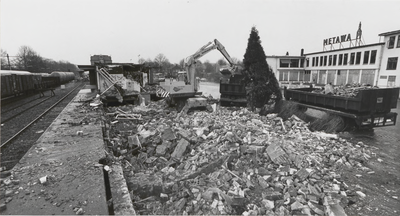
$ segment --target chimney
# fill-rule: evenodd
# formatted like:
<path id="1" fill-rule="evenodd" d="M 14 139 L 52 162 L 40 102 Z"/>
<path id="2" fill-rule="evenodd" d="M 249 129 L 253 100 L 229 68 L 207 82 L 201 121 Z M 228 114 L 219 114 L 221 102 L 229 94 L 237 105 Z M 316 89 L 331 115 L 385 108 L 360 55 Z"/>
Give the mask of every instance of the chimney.
<path id="1" fill-rule="evenodd" d="M 300 56 L 304 56 L 304 49 L 302 47 L 301 51 Z"/>

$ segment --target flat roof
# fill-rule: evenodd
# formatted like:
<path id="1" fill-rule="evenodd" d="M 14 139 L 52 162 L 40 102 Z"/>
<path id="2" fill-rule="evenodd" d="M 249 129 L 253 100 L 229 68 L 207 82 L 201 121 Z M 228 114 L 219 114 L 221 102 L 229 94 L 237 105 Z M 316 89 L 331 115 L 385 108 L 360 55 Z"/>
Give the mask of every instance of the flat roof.
<path id="1" fill-rule="evenodd" d="M 305 55 L 321 54 L 322 53 L 336 52 L 338 51 L 349 50 L 359 48 L 369 47 L 372 46 L 383 45 L 386 43 L 384 42 L 380 43 L 370 44 L 367 45 L 357 46 L 346 48 L 339 49 L 333 50 L 325 51 L 310 53 L 306 53 Z"/>
<path id="2" fill-rule="evenodd" d="M 268 55 L 265 57 L 269 58 L 267 57 L 272 58 L 303 58 L 306 56 L 295 56 L 281 55 L 283 56 L 277 55 Z"/>
<path id="3" fill-rule="evenodd" d="M 400 30 L 394 30 L 396 31 L 385 32 L 378 35 L 379 36 L 387 36 L 395 34 L 400 34 Z"/>

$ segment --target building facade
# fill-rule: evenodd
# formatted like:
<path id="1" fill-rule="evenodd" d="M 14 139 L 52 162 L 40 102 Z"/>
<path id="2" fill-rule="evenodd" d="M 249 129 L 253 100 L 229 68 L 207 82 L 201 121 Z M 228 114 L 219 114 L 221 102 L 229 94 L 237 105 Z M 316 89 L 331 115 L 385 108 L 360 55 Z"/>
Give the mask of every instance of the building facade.
<path id="1" fill-rule="evenodd" d="M 383 52 L 381 59 L 380 73 L 379 74 L 377 85 L 381 87 L 400 87 L 400 66 L 398 66 L 398 63 L 400 55 L 400 30 L 396 30 L 398 31 L 393 31 L 379 34 L 379 36 L 383 38 L 384 43 Z"/>
<path id="2" fill-rule="evenodd" d="M 306 61 L 305 70 L 311 72 L 311 78 L 310 82 L 317 84 L 325 84 L 340 85 L 360 83 L 365 84 L 376 85 L 380 67 L 380 57 L 382 54 L 382 49 L 385 43 L 376 43 L 378 44 L 365 45 L 322 52 L 310 53 L 305 55 Z"/>
<path id="3" fill-rule="evenodd" d="M 267 62 L 274 72 L 276 77 L 281 84 L 304 82 L 308 83 L 310 80 L 310 73 L 305 71 L 304 65 L 304 61 L 305 57 L 301 55 L 299 56 L 291 56 L 287 55 L 285 56 L 267 56 Z"/>
<path id="4" fill-rule="evenodd" d="M 361 23 L 356 38 L 352 40 L 350 34 L 330 38 L 323 40 L 325 51 L 304 54 L 302 49 L 300 56 L 267 56 L 267 61 L 281 85 L 292 83 L 324 85 L 329 83 L 333 85 L 358 84 L 367 84 L 380 87 L 400 87 L 400 67 L 397 66 L 400 55 L 400 30 L 378 34 L 384 41 L 372 44 L 363 44 L 361 40 Z M 325 49 L 328 46 L 330 50 Z M 346 43 L 349 45 L 345 48 Z"/>

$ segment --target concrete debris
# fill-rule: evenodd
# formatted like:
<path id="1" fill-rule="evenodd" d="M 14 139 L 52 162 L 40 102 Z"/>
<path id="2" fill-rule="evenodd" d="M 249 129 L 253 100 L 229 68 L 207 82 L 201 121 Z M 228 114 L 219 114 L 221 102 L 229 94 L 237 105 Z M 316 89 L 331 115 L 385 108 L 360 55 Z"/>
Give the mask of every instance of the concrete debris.
<path id="1" fill-rule="evenodd" d="M 45 177 L 41 177 L 39 180 L 39 181 L 41 184 L 45 184 L 47 181 L 47 176 L 43 176 Z"/>
<path id="2" fill-rule="evenodd" d="M 219 107 L 212 112 L 197 111 L 178 117 L 178 113 L 166 105 L 165 100 L 150 103 L 144 108 L 137 108 L 132 105 L 118 107 L 108 107 L 106 113 L 122 113 L 126 116 L 140 116 L 142 117 L 110 124 L 116 120 L 115 115 L 106 115 L 104 124 L 107 131 L 105 139 L 109 153 L 122 164 L 130 195 L 137 214 L 203 214 L 272 215 L 304 214 L 311 215 L 346 215 L 345 210 L 349 204 L 347 195 L 351 196 L 352 201 L 365 197 L 366 195 L 349 187 L 341 176 L 341 169 L 356 169 L 359 173 L 372 171 L 363 165 L 373 156 L 369 148 L 362 143 L 353 144 L 333 134 L 309 131 L 308 124 L 294 115 L 285 121 L 273 113 L 263 117 L 244 108 L 231 108 Z"/>
<path id="3" fill-rule="evenodd" d="M 1 212 L 7 209 L 7 208 L 6 204 L 2 203 L 0 205 L 0 212 Z"/>
<path id="4" fill-rule="evenodd" d="M 369 85 L 359 84 L 360 83 L 355 83 L 353 84 L 349 84 L 338 86 L 333 87 L 331 84 L 327 84 L 323 87 L 325 88 L 318 88 L 313 90 L 312 92 L 316 93 L 327 94 L 336 95 L 346 97 L 356 97 L 358 94 L 360 90 L 367 89 L 372 89 L 377 88 L 377 87 Z"/>

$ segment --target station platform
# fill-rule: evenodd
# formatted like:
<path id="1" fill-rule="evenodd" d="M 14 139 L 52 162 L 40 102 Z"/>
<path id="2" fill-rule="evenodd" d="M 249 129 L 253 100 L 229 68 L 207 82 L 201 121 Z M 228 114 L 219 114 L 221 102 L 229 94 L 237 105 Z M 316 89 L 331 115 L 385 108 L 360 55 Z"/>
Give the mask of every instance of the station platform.
<path id="1" fill-rule="evenodd" d="M 0 214 L 5 215 L 74 215 L 78 214 L 109 215 L 110 211 L 107 198 L 103 166 L 98 161 L 105 156 L 100 111 L 96 109 L 83 109 L 83 104 L 94 97 L 97 93 L 92 93 L 90 89 L 82 89 L 77 95 L 64 109 L 15 167 L 11 170 L 12 178 L 18 182 L 18 190 L 8 192 L 13 199 L 7 204 L 7 208 Z"/>

